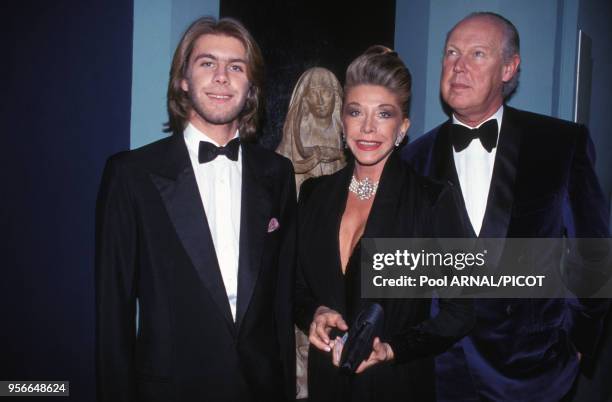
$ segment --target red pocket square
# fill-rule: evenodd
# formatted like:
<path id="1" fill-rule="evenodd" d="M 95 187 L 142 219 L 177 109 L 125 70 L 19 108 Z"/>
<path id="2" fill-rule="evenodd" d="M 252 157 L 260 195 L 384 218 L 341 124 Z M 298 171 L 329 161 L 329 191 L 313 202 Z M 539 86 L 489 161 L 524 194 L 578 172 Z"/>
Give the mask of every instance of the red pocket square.
<path id="1" fill-rule="evenodd" d="M 280 225 L 277 219 L 275 218 L 271 218 L 268 225 L 268 233 L 272 232 L 278 229 Z"/>

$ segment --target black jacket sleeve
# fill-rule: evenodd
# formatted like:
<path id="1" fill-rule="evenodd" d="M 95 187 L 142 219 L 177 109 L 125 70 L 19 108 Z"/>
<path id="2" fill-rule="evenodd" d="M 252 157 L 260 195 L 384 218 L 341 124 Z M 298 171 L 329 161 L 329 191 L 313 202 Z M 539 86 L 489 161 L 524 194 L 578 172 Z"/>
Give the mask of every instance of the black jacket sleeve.
<path id="1" fill-rule="evenodd" d="M 298 255 L 296 259 L 294 314 L 294 322 L 305 334 L 309 334 L 309 328 L 318 305 L 307 282 L 300 263 L 299 248 L 298 246 Z M 301 184 L 300 193 L 298 204 L 297 222 L 298 226 L 306 203 L 315 185 L 315 179 L 308 179 Z M 297 244 L 300 244 L 299 231 L 298 231 Z"/>
<path id="2" fill-rule="evenodd" d="M 98 196 L 96 212 L 96 254 L 95 258 L 96 320 L 95 352 L 98 401 L 134 401 L 135 376 L 134 369 L 134 349 L 136 334 L 135 312 L 136 304 L 135 280 L 137 273 L 136 248 L 137 229 L 126 175 L 123 170 L 119 157 L 113 157 L 107 162 Z"/>
<path id="3" fill-rule="evenodd" d="M 293 169 L 289 161 L 284 159 L 284 164 L 281 174 L 281 209 L 280 216 L 282 241 L 278 266 L 278 279 L 276 289 L 276 313 L 277 329 L 284 368 L 286 395 L 290 400 L 295 396 L 295 345 L 292 308 L 294 300 L 294 283 L 295 279 L 294 270 L 295 265 L 296 209 L 295 179 Z"/>

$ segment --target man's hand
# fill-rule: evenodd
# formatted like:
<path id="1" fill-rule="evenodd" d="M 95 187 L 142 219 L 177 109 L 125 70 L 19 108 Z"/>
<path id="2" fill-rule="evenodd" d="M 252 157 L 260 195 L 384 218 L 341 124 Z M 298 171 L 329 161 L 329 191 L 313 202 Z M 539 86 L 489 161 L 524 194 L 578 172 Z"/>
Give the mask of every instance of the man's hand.
<path id="1" fill-rule="evenodd" d="M 333 346 L 333 342 L 330 346 L 329 334 L 332 328 L 337 328 L 343 331 L 347 331 L 348 327 L 341 314 L 325 306 L 320 306 L 316 311 L 309 332 L 309 340 L 312 345 L 323 351 L 330 352 Z"/>

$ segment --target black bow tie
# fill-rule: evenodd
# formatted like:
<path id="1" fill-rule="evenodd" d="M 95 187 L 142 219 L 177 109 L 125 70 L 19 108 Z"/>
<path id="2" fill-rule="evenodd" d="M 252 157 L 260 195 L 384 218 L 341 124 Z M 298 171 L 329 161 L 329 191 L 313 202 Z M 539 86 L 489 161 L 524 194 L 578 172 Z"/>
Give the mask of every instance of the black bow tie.
<path id="1" fill-rule="evenodd" d="M 200 141 L 199 146 L 199 152 L 198 157 L 199 163 L 206 163 L 214 160 L 217 156 L 222 155 L 233 161 L 237 161 L 240 144 L 239 138 L 235 138 L 228 143 L 224 146 L 218 147 L 213 144 L 209 142 L 204 141 Z"/>
<path id="2" fill-rule="evenodd" d="M 471 141 L 478 138 L 483 146 L 489 153 L 496 147 L 498 132 L 498 127 L 496 118 L 483 123 L 479 128 L 473 129 L 457 124 L 453 124 L 452 129 L 452 144 L 456 152 L 459 152 L 467 148 Z"/>

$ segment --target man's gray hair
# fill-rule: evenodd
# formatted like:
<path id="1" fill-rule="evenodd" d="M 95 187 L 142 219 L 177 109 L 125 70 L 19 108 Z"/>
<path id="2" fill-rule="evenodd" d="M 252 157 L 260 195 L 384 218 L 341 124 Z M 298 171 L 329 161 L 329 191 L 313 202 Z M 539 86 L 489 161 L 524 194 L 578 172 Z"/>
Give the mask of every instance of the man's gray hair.
<path id="1" fill-rule="evenodd" d="M 502 50 L 502 55 L 504 63 L 509 63 L 515 55 L 520 55 L 520 39 L 519 34 L 515 26 L 506 18 L 494 12 L 472 12 L 455 24 L 451 30 L 446 34 L 446 44 L 450 36 L 459 24 L 469 19 L 482 17 L 489 18 L 500 24 L 502 28 L 503 37 Z M 503 95 L 504 99 L 508 98 L 517 88 L 520 74 L 520 65 L 513 77 L 508 82 L 504 83 L 503 90 Z"/>

